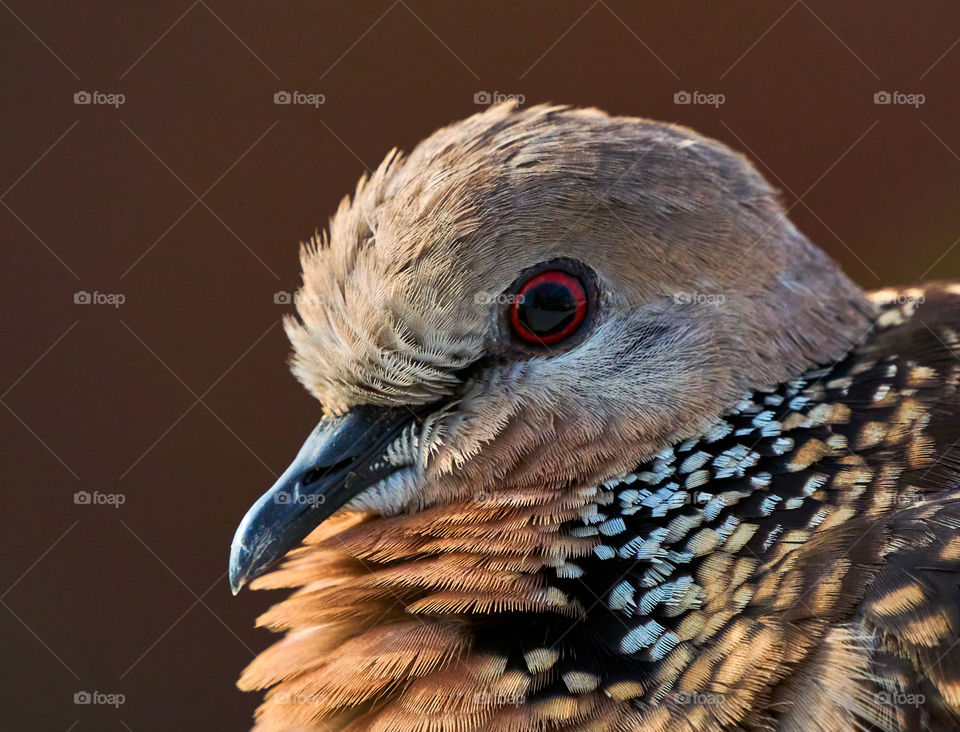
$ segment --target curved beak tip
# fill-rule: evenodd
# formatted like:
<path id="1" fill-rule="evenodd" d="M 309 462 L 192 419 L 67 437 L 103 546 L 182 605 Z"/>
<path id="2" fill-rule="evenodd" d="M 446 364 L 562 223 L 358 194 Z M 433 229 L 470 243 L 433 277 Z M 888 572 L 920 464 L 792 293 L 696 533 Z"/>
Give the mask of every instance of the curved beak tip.
<path id="1" fill-rule="evenodd" d="M 246 583 L 246 578 L 239 572 L 235 571 L 232 560 L 231 562 L 229 573 L 229 584 L 232 593 L 235 597 Z"/>
<path id="2" fill-rule="evenodd" d="M 235 596 L 247 583 L 268 571 L 281 561 L 290 549 L 304 539 L 317 525 L 369 485 L 388 475 L 374 465 L 390 440 L 394 439 L 411 419 L 411 415 L 402 411 L 358 408 L 340 417 L 323 419 L 309 436 L 295 459 L 274 485 L 251 506 L 237 528 L 231 546 L 228 574 L 231 590 Z M 304 476 L 318 471 L 323 473 L 304 484 Z"/>
<path id="3" fill-rule="evenodd" d="M 233 595 L 237 595 L 242 588 L 247 582 L 249 573 L 247 569 L 248 563 L 244 561 L 242 548 L 235 541 L 231 548 L 228 572 L 228 576 L 230 588 Z"/>

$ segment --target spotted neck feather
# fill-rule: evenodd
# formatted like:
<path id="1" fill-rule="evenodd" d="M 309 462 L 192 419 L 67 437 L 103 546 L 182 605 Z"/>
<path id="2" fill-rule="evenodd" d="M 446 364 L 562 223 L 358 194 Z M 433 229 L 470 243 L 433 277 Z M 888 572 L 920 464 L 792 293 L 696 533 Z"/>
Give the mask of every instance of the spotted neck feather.
<path id="1" fill-rule="evenodd" d="M 848 619 L 890 548 L 885 517 L 929 488 L 920 480 L 908 484 L 902 476 L 925 471 L 931 463 L 930 408 L 945 376 L 897 348 L 915 310 L 911 304 L 885 307 L 865 343 L 836 363 L 818 367 L 772 389 L 751 392 L 700 434 L 678 443 L 600 486 L 574 491 L 505 490 L 410 515 L 368 520 L 349 515 L 321 527 L 282 569 L 255 582 L 258 587 L 300 587 L 296 594 L 261 617 L 261 624 L 289 635 L 251 664 L 240 683 L 243 688 L 272 688 L 257 717 L 265 730 L 295 724 L 319 724 L 321 729 L 531 729 L 549 726 L 563 728 L 714 729 L 765 724 L 800 682 L 790 676 L 827 652 L 834 666 L 848 664 L 851 685 L 870 678 L 858 646 L 875 640 L 838 635 L 836 624 Z M 882 726 L 881 712 L 852 686 L 844 712 Z M 955 353 L 960 351 L 957 333 L 943 331 L 937 338 Z M 946 362 L 953 385 L 956 392 L 960 365 Z"/>

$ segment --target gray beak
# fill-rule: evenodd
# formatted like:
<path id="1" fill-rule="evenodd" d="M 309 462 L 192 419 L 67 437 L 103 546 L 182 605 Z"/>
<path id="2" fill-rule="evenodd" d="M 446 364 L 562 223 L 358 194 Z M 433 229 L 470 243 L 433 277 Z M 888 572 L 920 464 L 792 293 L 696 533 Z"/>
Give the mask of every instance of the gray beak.
<path id="1" fill-rule="evenodd" d="M 234 595 L 249 581 L 264 573 L 323 521 L 358 494 L 397 470 L 383 456 L 385 449 L 415 417 L 409 410 L 360 406 L 343 415 L 323 418 L 306 440 L 295 459 L 269 490 L 254 503 L 238 526 L 231 547 L 229 566 L 230 585 Z"/>

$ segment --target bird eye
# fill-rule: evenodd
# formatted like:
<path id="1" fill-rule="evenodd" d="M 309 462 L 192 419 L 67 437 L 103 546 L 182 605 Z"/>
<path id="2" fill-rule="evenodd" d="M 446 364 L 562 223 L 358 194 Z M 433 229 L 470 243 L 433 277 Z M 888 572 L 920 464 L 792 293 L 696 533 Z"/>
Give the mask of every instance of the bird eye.
<path id="1" fill-rule="evenodd" d="M 548 270 L 539 273 L 527 281 L 520 287 L 510 308 L 510 321 L 515 333 L 526 342 L 539 345 L 550 345 L 560 342 L 574 333 L 585 319 L 587 308 L 587 299 L 584 287 L 578 278 L 559 270 Z"/>

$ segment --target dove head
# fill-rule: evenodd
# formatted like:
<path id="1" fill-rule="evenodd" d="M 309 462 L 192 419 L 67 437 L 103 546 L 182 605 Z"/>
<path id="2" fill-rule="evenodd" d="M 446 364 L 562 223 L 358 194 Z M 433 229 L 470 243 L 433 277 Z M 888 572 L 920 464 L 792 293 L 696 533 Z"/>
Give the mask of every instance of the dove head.
<path id="1" fill-rule="evenodd" d="M 750 390 L 775 384 L 811 366 L 839 359 L 868 329 L 872 310 L 860 290 L 788 220 L 776 193 L 744 157 L 683 127 L 560 107 L 535 107 L 520 112 L 501 105 L 434 133 L 405 158 L 393 152 L 337 209 L 328 231 L 302 247 L 303 285 L 297 296 L 298 318 L 287 318 L 294 374 L 321 403 L 325 417 L 275 488 L 291 492 L 287 507 L 312 495 L 324 497 L 301 511 L 291 534 L 289 518 L 251 510 L 235 538 L 235 587 L 264 568 L 337 508 L 384 515 L 402 513 L 513 489 L 559 494 L 592 486 L 705 427 Z M 276 540 L 278 521 L 284 523 L 282 550 Z"/>

